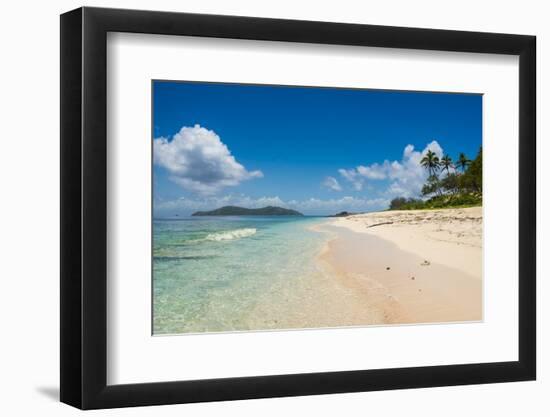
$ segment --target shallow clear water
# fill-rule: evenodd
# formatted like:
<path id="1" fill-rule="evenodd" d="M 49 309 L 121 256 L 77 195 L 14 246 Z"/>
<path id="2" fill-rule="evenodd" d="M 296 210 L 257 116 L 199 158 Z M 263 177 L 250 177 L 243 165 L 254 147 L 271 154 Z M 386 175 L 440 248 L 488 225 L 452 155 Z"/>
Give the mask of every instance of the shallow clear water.
<path id="1" fill-rule="evenodd" d="M 308 288 L 312 277 L 321 274 L 316 258 L 327 239 L 327 234 L 314 231 L 309 227 L 327 221 L 323 218 L 274 216 L 241 216 L 237 217 L 192 217 L 173 220 L 155 220 L 153 224 L 153 318 L 155 334 L 170 334 L 191 332 L 257 330 L 281 327 L 280 321 L 293 315 L 293 311 L 281 311 L 300 304 L 300 288 Z"/>

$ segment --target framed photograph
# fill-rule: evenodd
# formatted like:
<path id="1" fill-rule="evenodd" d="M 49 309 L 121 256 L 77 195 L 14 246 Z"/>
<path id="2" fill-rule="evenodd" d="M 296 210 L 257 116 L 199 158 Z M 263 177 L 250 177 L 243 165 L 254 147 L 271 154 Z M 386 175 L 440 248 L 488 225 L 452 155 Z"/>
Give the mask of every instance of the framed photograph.
<path id="1" fill-rule="evenodd" d="M 61 15 L 61 402 L 87 409 L 533 380 L 536 374 L 536 254 L 535 37 L 530 36 L 240 17 L 93 8 L 81 8 Z"/>

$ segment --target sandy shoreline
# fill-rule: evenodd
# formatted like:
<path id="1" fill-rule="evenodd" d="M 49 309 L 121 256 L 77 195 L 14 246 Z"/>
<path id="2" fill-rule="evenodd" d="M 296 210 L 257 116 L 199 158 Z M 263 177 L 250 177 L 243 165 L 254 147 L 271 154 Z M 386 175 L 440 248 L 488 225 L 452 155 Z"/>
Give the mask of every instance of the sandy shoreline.
<path id="1" fill-rule="evenodd" d="M 379 309 L 381 322 L 368 324 L 445 322 L 452 321 L 477 321 L 482 319 L 482 207 L 462 209 L 392 211 L 353 215 L 332 220 L 322 227 L 336 235 L 328 243 L 320 256 L 321 262 L 334 273 L 341 285 L 360 294 L 365 304 Z"/>

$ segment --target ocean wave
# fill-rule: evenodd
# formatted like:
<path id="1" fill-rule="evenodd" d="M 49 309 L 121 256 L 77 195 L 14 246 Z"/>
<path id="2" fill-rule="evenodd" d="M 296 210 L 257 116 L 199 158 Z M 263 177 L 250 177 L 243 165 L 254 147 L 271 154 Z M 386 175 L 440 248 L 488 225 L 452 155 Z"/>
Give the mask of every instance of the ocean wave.
<path id="1" fill-rule="evenodd" d="M 221 241 L 239 239 L 244 237 L 248 237 L 256 234 L 257 228 L 243 228 L 229 231 L 219 232 L 208 234 L 204 240 L 217 241 Z"/>

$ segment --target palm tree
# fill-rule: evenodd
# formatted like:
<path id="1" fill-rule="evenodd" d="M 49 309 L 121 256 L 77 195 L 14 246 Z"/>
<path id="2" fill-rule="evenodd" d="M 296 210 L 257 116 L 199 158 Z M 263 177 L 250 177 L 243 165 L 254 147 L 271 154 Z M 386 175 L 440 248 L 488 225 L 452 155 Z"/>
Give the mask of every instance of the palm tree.
<path id="1" fill-rule="evenodd" d="M 462 172 L 464 173 L 467 166 L 468 166 L 472 163 L 471 162 L 464 153 L 460 153 L 459 156 L 458 160 L 456 161 L 456 165 L 461 168 Z"/>
<path id="2" fill-rule="evenodd" d="M 447 171 L 447 176 L 449 173 L 449 169 L 453 167 L 453 165 L 451 157 L 448 155 L 446 155 L 442 157 L 440 164 L 441 167 Z"/>
<path id="3" fill-rule="evenodd" d="M 440 166 L 440 163 L 439 158 L 433 151 L 429 150 L 428 150 L 425 156 L 421 159 L 420 163 L 423 167 L 427 169 L 430 177 L 434 177 Z"/>

